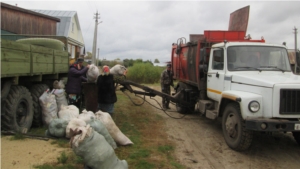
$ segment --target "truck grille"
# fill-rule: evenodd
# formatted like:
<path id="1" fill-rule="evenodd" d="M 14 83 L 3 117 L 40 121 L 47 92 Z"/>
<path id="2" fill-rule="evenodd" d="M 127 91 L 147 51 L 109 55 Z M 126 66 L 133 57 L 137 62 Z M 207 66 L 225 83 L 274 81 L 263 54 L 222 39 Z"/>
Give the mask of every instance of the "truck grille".
<path id="1" fill-rule="evenodd" d="M 300 114 L 300 89 L 281 89 L 280 92 L 280 114 L 288 114 L 292 115 L 296 114 Z"/>

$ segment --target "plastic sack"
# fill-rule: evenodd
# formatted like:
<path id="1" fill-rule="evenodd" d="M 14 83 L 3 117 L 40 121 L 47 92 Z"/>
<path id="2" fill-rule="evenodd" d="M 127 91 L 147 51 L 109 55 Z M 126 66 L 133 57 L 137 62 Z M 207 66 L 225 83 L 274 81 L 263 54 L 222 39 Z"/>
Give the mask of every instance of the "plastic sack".
<path id="1" fill-rule="evenodd" d="M 79 116 L 79 110 L 76 106 L 72 105 L 67 105 L 69 106 L 62 105 L 60 111 L 58 113 L 58 117 L 61 119 L 63 119 L 69 122 L 71 119 L 76 118 Z"/>
<path id="2" fill-rule="evenodd" d="M 78 118 L 83 120 L 88 123 L 91 119 L 95 119 L 95 114 L 91 111 L 87 111 L 85 108 L 82 112 L 82 113 L 79 114 Z"/>
<path id="3" fill-rule="evenodd" d="M 128 169 L 128 165 L 126 160 L 119 160 L 114 151 L 112 147 L 110 146 L 102 135 L 96 132 L 88 125 L 85 127 L 80 127 L 76 129 L 71 131 L 72 135 L 70 142 L 72 149 L 76 155 L 81 157 L 83 160 L 85 165 L 93 169 Z"/>
<path id="4" fill-rule="evenodd" d="M 53 83 L 53 89 L 64 89 L 65 87 L 63 80 L 57 81 L 59 80 L 55 80 Z"/>
<path id="5" fill-rule="evenodd" d="M 116 125 L 113 120 L 109 114 L 105 112 L 99 111 L 95 113 L 95 115 L 96 119 L 100 120 L 105 126 L 110 134 L 117 144 L 122 145 L 132 145 L 133 143 L 128 137 L 124 135 Z"/>
<path id="6" fill-rule="evenodd" d="M 57 108 L 59 112 L 60 110 L 62 105 L 63 105 L 67 106 L 68 104 L 67 99 L 65 94 L 65 90 L 63 89 L 53 89 L 53 93 L 55 96 L 57 104 Z"/>
<path id="7" fill-rule="evenodd" d="M 67 121 L 63 119 L 53 119 L 50 123 L 48 127 L 48 130 L 46 130 L 46 136 L 52 136 L 61 138 L 65 137 L 66 133 L 66 128 L 68 124 L 68 121 Z"/>
<path id="8" fill-rule="evenodd" d="M 127 71 L 127 68 L 126 67 L 119 64 L 117 64 L 111 68 L 110 69 L 110 74 L 117 75 L 126 75 Z"/>
<path id="9" fill-rule="evenodd" d="M 84 120 L 76 118 L 75 118 L 71 120 L 70 121 L 67 126 L 66 129 L 66 138 L 70 138 L 71 137 L 71 133 L 70 133 L 72 129 L 74 131 L 76 128 L 81 127 L 86 127 L 86 122 Z"/>
<path id="10" fill-rule="evenodd" d="M 57 105 L 55 97 L 56 96 L 51 93 L 53 92 L 49 93 L 48 94 L 49 89 L 43 93 L 39 98 L 39 102 L 41 107 L 42 107 L 42 120 L 44 125 L 48 126 L 53 119 L 57 119 L 58 118 L 57 113 Z"/>
<path id="11" fill-rule="evenodd" d="M 105 126 L 101 121 L 96 119 L 92 119 L 89 123 L 86 124 L 88 124 L 97 132 L 103 136 L 104 136 L 104 137 L 108 143 L 112 146 L 113 149 L 116 149 L 117 147 L 116 143 L 110 134 Z"/>
<path id="12" fill-rule="evenodd" d="M 99 75 L 99 68 L 93 64 L 91 64 L 87 72 L 87 82 L 90 83 L 96 83 L 97 79 Z"/>

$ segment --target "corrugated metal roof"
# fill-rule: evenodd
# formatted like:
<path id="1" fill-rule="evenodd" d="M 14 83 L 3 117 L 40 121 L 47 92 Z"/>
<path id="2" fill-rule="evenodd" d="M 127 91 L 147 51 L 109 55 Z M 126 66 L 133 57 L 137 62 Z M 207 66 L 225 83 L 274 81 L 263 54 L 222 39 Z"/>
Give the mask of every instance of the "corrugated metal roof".
<path id="1" fill-rule="evenodd" d="M 33 9 L 32 11 L 36 12 L 50 16 L 52 16 L 60 19 L 60 21 L 61 22 L 57 23 L 57 35 L 59 36 L 63 36 L 68 37 L 69 32 L 71 24 L 71 19 L 78 13 L 75 11 L 66 11 L 48 10 L 37 10 Z"/>

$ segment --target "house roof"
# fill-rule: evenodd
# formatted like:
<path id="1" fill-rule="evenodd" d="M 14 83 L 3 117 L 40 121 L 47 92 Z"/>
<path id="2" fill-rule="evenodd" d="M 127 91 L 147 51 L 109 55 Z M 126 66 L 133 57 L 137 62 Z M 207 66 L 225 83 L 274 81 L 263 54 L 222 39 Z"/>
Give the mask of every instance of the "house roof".
<path id="1" fill-rule="evenodd" d="M 41 13 L 35 12 L 31 10 L 29 10 L 15 6 L 14 6 L 1 2 L 0 5 L 1 3 L 1 7 L 7 8 L 13 10 L 19 11 L 25 13 L 34 15 L 42 17 L 49 19 L 54 20 L 58 22 L 60 22 L 60 19 L 51 15 L 45 15 Z"/>
<path id="2" fill-rule="evenodd" d="M 77 26 L 79 30 L 81 29 L 80 27 L 78 18 L 77 13 L 76 11 L 67 11 L 49 10 L 43 10 L 31 9 L 32 11 L 40 13 L 46 15 L 58 18 L 60 19 L 60 23 L 57 23 L 57 35 L 59 36 L 63 36 L 68 37 L 71 24 L 72 20 L 72 17 L 74 17 L 76 21 Z"/>

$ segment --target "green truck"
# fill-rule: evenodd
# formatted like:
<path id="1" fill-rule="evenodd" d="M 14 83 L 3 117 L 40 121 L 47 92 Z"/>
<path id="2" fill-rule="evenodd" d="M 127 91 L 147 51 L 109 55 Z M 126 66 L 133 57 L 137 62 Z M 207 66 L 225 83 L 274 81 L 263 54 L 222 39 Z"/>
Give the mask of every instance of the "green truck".
<path id="1" fill-rule="evenodd" d="M 57 80 L 66 80 L 69 68 L 69 54 L 65 49 L 66 45 L 60 40 L 48 38 L 31 38 L 14 40 L 10 40 L 9 39 L 1 36 L 1 126 L 2 130 L 11 130 L 23 133 L 25 133 L 33 126 L 39 127 L 42 126 L 42 110 L 39 103 L 39 98 L 46 89 L 51 88 L 54 81 Z"/>

